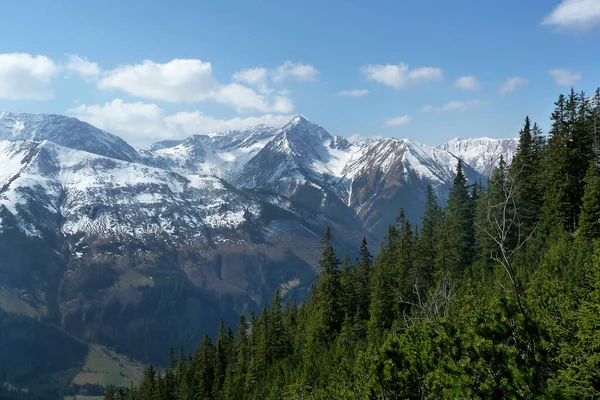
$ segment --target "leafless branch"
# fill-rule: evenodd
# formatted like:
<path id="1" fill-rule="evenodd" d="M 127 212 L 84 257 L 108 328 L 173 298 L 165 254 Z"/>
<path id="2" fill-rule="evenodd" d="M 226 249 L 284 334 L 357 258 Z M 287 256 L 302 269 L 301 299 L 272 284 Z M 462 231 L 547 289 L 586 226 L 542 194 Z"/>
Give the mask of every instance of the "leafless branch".
<path id="1" fill-rule="evenodd" d="M 423 297 L 417 281 L 414 282 L 413 289 L 414 300 L 405 299 L 400 295 L 400 303 L 411 306 L 410 311 L 403 314 L 404 321 L 404 325 L 408 327 L 424 321 L 429 322 L 448 317 L 450 313 L 451 301 L 456 291 L 457 283 L 450 280 L 449 274 L 445 274 L 440 281 L 435 287 L 427 298 Z"/>

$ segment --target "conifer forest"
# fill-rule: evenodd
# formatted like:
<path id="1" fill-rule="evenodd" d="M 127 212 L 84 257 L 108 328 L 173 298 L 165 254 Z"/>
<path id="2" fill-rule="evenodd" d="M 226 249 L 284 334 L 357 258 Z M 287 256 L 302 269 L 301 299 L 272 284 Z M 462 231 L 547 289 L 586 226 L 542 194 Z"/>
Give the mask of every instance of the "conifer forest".
<path id="1" fill-rule="evenodd" d="M 501 159 L 487 182 L 468 182 L 459 160 L 452 188 L 443 207 L 430 185 L 427 194 L 424 216 L 418 221 L 409 221 L 400 208 L 374 258 L 365 239 L 355 260 L 338 253 L 331 242 L 335 230 L 324 231 L 318 279 L 302 302 L 273 292 L 272 303 L 240 317 L 236 327 L 220 325 L 216 337 L 206 336 L 197 348 L 165 348 L 171 359 L 167 366 L 149 366 L 139 387 L 108 389 L 105 399 L 236 399 L 600 399 L 600 89 L 592 96 L 572 91 L 555 102 L 550 132 L 544 132 L 527 116 L 520 132 L 517 154 L 509 165 Z"/>

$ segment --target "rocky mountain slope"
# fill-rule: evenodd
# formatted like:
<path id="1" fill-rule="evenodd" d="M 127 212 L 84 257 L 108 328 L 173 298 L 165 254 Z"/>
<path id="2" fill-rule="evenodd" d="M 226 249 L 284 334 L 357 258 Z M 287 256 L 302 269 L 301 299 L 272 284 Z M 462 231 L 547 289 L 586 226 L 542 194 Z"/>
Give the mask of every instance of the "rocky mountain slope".
<path id="1" fill-rule="evenodd" d="M 85 355 L 80 343 L 105 345 L 145 362 L 163 362 L 165 343 L 195 347 L 207 328 L 222 316 L 228 324 L 235 324 L 234 316 L 268 301 L 277 287 L 286 294 L 301 298 L 315 277 L 321 236 L 326 226 L 332 226 L 336 247 L 342 251 L 354 250 L 366 235 L 374 249 L 402 206 L 415 222 L 422 211 L 425 187 L 430 182 L 443 200 L 452 181 L 458 158 L 464 158 L 468 179 L 483 179 L 501 153 L 509 160 L 516 147 L 515 140 L 455 140 L 435 148 L 405 139 L 376 139 L 354 143 L 329 134 L 326 130 L 298 115 L 280 130 L 263 125 L 240 131 L 191 136 L 185 140 L 160 142 L 146 150 L 135 149 L 116 136 L 74 119 L 61 116 L 0 113 L 0 315 L 7 327 L 22 326 L 25 320 L 32 324 L 30 330 L 53 338 Z M 54 365 L 49 354 L 48 374 L 71 371 L 82 361 L 79 356 Z M 27 373 L 0 371 L 0 377 L 11 375 L 11 386 L 25 384 Z M 11 348 L 14 340 L 0 342 L 0 357 Z M 33 356 L 24 343 L 25 357 Z"/>
<path id="2" fill-rule="evenodd" d="M 459 158 L 469 165 L 479 173 L 486 177 L 490 176 L 490 174 L 499 161 L 501 156 L 503 157 L 505 162 L 510 163 L 517 149 L 518 139 L 513 138 L 507 139 L 474 138 L 470 139 L 460 138 L 456 138 L 448 142 L 440 145 L 437 148 L 448 152 Z"/>

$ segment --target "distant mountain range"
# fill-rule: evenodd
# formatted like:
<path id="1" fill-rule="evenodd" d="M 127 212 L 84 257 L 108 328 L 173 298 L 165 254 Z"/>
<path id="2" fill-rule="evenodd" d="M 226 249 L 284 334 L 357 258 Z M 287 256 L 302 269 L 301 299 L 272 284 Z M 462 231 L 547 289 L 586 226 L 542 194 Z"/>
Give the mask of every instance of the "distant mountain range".
<path id="1" fill-rule="evenodd" d="M 443 202 L 452 183 L 458 158 L 463 160 L 468 180 L 485 180 L 502 155 L 509 162 L 517 148 L 517 139 L 455 139 L 433 148 L 408 139 L 370 139 L 352 143 L 297 115 L 280 130 L 263 125 L 245 129 L 159 142 L 147 150 L 135 149 L 119 137 L 72 118 L 56 115 L 0 113 L 0 310 L 6 315 L 28 318 L 56 329 L 56 335 L 65 335 L 78 341 L 102 344 L 143 361 L 162 361 L 165 343 L 194 345 L 221 315 L 232 325 L 234 316 L 268 300 L 277 287 L 287 294 L 302 297 L 314 278 L 321 234 L 331 225 L 337 250 L 352 253 L 364 235 L 375 249 L 402 206 L 416 224 L 422 212 L 425 188 L 431 182 Z M 19 387 L 26 379 L 13 374 L 10 383 Z M 74 368 L 59 367 L 64 372 Z"/>

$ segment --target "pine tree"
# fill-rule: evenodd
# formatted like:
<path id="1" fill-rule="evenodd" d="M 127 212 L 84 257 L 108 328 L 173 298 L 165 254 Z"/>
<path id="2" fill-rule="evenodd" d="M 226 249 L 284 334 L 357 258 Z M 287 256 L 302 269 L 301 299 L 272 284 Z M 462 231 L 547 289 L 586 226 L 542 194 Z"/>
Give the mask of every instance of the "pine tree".
<path id="1" fill-rule="evenodd" d="M 591 104 L 593 110 L 592 119 L 592 127 L 593 131 L 592 135 L 593 139 L 593 153 L 592 158 L 598 168 L 600 168 L 600 86 L 596 91 L 595 95 Z"/>
<path id="2" fill-rule="evenodd" d="M 543 161 L 544 179 L 544 203 L 543 208 L 544 216 L 544 220 L 547 227 L 554 226 L 563 227 L 569 229 L 570 225 L 569 216 L 571 216 L 568 192 L 569 182 L 567 167 L 569 160 L 569 152 L 567 148 L 567 143 L 571 140 L 567 118 L 567 113 L 566 100 L 564 95 L 560 95 L 558 100 L 555 104 L 555 109 L 552 115 L 552 126 L 549 132 L 549 136 L 546 156 Z"/>
<path id="3" fill-rule="evenodd" d="M 571 181 L 570 200 L 574 204 L 572 220 L 574 230 L 576 229 L 585 188 L 585 178 L 587 169 L 593 158 L 593 111 L 590 107 L 590 101 L 585 97 L 585 93 L 581 92 L 576 98 L 577 113 L 576 114 L 576 120 L 572 129 L 571 152 L 571 156 L 569 162 L 569 173 L 572 177 Z"/>
<path id="4" fill-rule="evenodd" d="M 600 238 L 600 170 L 595 162 L 591 161 L 585 178 L 586 184 L 583 199 L 583 203 L 579 223 L 579 232 L 586 237 L 592 239 Z"/>
<path id="5" fill-rule="evenodd" d="M 251 332 L 249 337 L 248 352 L 247 371 L 245 375 L 244 390 L 245 393 L 248 398 L 254 393 L 259 378 L 260 370 L 258 350 L 261 331 L 258 320 L 255 315 L 253 310 L 251 310 L 250 317 L 250 324 Z"/>
<path id="6" fill-rule="evenodd" d="M 224 387 L 225 398 L 229 400 L 241 399 L 245 399 L 245 391 L 246 375 L 248 367 L 249 351 L 248 334 L 248 327 L 244 315 L 240 315 L 238 324 L 235 335 L 233 348 L 236 350 L 232 355 L 233 359 L 230 366 L 227 370 L 225 388 Z"/>
<path id="7" fill-rule="evenodd" d="M 213 370 L 214 376 L 214 380 L 212 388 L 213 398 L 217 398 L 219 393 L 221 392 L 224 385 L 227 365 L 228 365 L 228 352 L 229 352 L 226 333 L 223 320 L 221 320 L 219 326 L 217 338 L 214 349 L 214 365 Z"/>
<path id="8" fill-rule="evenodd" d="M 496 248 L 496 244 L 486 231 L 490 231 L 492 227 L 490 221 L 491 204 L 492 204 L 490 193 L 492 187 L 495 186 L 493 178 L 498 176 L 498 168 L 495 168 L 491 175 L 486 187 L 483 186 L 482 182 L 479 182 L 480 190 L 476 206 L 474 220 L 474 224 L 476 228 L 475 241 L 475 246 L 478 257 L 472 271 L 472 278 L 478 282 L 487 282 L 490 278 L 490 272 L 493 264 L 490 256 Z M 501 157 L 500 164 L 503 164 L 503 158 Z"/>
<path id="9" fill-rule="evenodd" d="M 404 210 L 401 208 L 397 221 L 399 236 L 399 246 L 395 249 L 396 255 L 396 264 L 399 294 L 401 299 L 405 301 L 411 299 L 414 295 L 413 291 L 416 275 L 413 266 L 413 230 L 411 224 L 405 216 Z"/>
<path id="10" fill-rule="evenodd" d="M 470 267 L 472 260 L 473 262 L 474 236 L 473 224 L 474 222 L 474 208 L 469 191 L 461 160 L 458 160 L 455 178 L 449 196 L 442 227 L 442 232 L 438 246 L 437 263 L 444 274 L 448 274 L 455 278 L 462 277 L 466 268 Z"/>
<path id="11" fill-rule="evenodd" d="M 420 238 L 417 240 L 414 264 L 417 286 L 422 294 L 426 293 L 433 284 L 434 276 L 436 253 L 436 244 L 438 239 L 441 220 L 442 220 L 442 210 L 440 207 L 432 185 L 428 183 L 426 191 L 425 208 L 421 221 Z"/>
<path id="12" fill-rule="evenodd" d="M 193 362 L 190 366 L 194 374 L 193 378 L 195 385 L 194 391 L 196 399 L 212 399 L 213 390 L 212 390 L 215 378 L 214 368 L 215 362 L 215 349 L 209 336 L 205 335 L 194 357 Z"/>
<path id="13" fill-rule="evenodd" d="M 298 342 L 300 339 L 297 331 L 298 321 L 299 319 L 298 314 L 298 310 L 295 299 L 289 297 L 285 303 L 282 317 L 285 333 L 287 340 L 288 352 L 294 352 L 297 348 Z"/>
<path id="14" fill-rule="evenodd" d="M 165 398 L 168 398 L 168 394 L 165 380 L 162 374 L 161 373 L 157 373 L 156 378 L 156 387 L 154 391 L 153 396 L 150 400 L 161 400 Z"/>
<path id="15" fill-rule="evenodd" d="M 110 385 L 107 390 L 105 396 L 105 400 L 114 400 L 116 399 L 116 395 L 114 386 Z"/>
<path id="16" fill-rule="evenodd" d="M 313 316 L 313 323 L 309 332 L 309 342 L 316 346 L 325 343 L 330 339 L 333 332 L 339 331 L 343 320 L 341 304 L 341 293 L 340 272 L 339 267 L 340 263 L 335 254 L 331 241 L 331 231 L 327 226 L 324 237 L 321 242 L 323 250 L 319 263 L 321 273 L 315 289 L 315 308 Z"/>
<path id="17" fill-rule="evenodd" d="M 143 380 L 138 390 L 138 395 L 137 393 L 138 398 L 149 399 L 153 399 L 157 391 L 156 378 L 156 371 L 151 363 L 144 372 L 143 376 Z"/>
<path id="18" fill-rule="evenodd" d="M 390 225 L 386 239 L 386 245 L 382 246 L 374 266 L 371 282 L 371 294 L 369 314 L 370 316 L 368 325 L 370 337 L 374 337 L 384 330 L 389 329 L 392 325 L 397 308 L 398 300 L 398 276 L 396 266 L 396 248 L 398 241 L 398 234 L 397 230 L 394 226 Z"/>
<path id="19" fill-rule="evenodd" d="M 515 156 L 511 164 L 509 171 L 510 180 L 515 183 L 515 192 L 514 196 L 519 215 L 519 222 L 522 235 L 526 237 L 537 227 L 541 212 L 542 200 L 539 194 L 539 185 L 538 181 L 540 176 L 539 165 L 538 143 L 540 135 L 538 126 L 536 124 L 532 129 L 529 117 L 526 117 L 524 126 L 519 135 L 519 142 Z"/>
<path id="20" fill-rule="evenodd" d="M 357 268 L 354 270 L 355 282 L 355 287 L 356 315 L 358 320 L 365 321 L 368 319 L 369 315 L 370 297 L 371 281 L 373 273 L 373 265 L 372 256 L 369 251 L 366 237 L 363 237 L 361 244 Z"/>
<path id="21" fill-rule="evenodd" d="M 267 360 L 271 363 L 282 358 L 287 354 L 289 347 L 289 341 L 285 329 L 281 312 L 282 302 L 280 291 L 276 290 L 273 297 L 271 309 L 268 318 L 268 351 Z"/>
<path id="22" fill-rule="evenodd" d="M 585 98 L 585 93 L 577 94 L 572 90 L 567 99 L 561 95 L 552 116 L 553 121 L 544 164 L 545 186 L 546 190 L 544 198 L 544 213 L 547 224 L 559 225 L 570 231 L 574 231 L 577 226 L 585 184 L 585 174 L 590 161 L 594 158 L 593 150 L 594 140 L 593 111 L 590 106 L 590 101 Z"/>
<path id="23" fill-rule="evenodd" d="M 341 313 L 344 319 L 344 323 L 350 318 L 354 316 L 356 312 L 356 288 L 355 275 L 349 258 L 347 254 L 345 254 L 342 263 L 342 267 L 340 275 L 340 287 L 341 293 L 340 297 L 341 303 L 340 305 L 341 309 Z"/>

